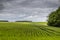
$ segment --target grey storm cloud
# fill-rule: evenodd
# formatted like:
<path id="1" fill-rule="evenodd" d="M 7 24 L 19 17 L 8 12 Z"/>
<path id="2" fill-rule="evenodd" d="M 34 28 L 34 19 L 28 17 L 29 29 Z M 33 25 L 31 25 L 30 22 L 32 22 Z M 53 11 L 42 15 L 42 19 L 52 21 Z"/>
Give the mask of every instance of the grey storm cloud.
<path id="1" fill-rule="evenodd" d="M 7 2 L 16 6 L 27 7 L 39 8 L 50 7 L 56 7 L 60 6 L 60 1 L 58 0 L 0 0 L 0 7 L 1 5 L 0 9 L 1 7 L 4 8 L 2 6 L 6 5 L 5 2 Z M 4 4 L 5 5 L 3 5 L 3 4 Z"/>
<path id="2" fill-rule="evenodd" d="M 0 10 L 4 9 L 4 7 L 3 3 L 6 2 L 13 1 L 11 0 L 0 0 Z"/>
<path id="3" fill-rule="evenodd" d="M 4 8 L 3 4 L 0 4 L 0 10 L 4 9 Z"/>
<path id="4" fill-rule="evenodd" d="M 60 5 L 60 1 L 58 0 L 0 0 L 0 19 L 14 20 L 27 20 L 25 19 L 29 20 L 27 19 L 35 21 L 38 20 L 37 21 L 41 20 L 45 21 L 47 19 L 46 16 L 51 12 L 57 9 Z M 44 14 L 45 14 L 45 15 L 44 16 Z M 35 20 L 35 19 L 36 19 L 37 20 Z"/>
<path id="5" fill-rule="evenodd" d="M 33 7 L 40 7 L 38 8 L 42 7 L 40 8 L 44 7 L 42 8 L 47 7 L 55 7 L 59 6 L 60 2 L 59 4 L 59 0 L 25 0 L 27 1 L 23 1 L 23 2 L 19 4 L 22 6 L 31 7 L 35 8 Z"/>

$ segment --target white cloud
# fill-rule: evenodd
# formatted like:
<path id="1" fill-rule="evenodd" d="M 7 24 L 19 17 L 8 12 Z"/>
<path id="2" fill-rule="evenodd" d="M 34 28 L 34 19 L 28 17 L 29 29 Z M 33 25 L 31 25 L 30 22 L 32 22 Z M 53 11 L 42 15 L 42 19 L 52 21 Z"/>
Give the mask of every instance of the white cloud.
<path id="1" fill-rule="evenodd" d="M 7 9 L 3 10 L 3 11 L 0 15 L 0 19 L 3 18 L 3 19 L 12 20 L 27 20 L 38 21 L 40 19 L 41 22 L 41 16 L 42 18 L 43 16 L 42 21 L 45 20 L 46 22 L 46 18 L 44 17 L 48 16 L 49 13 L 53 10 L 55 9 L 51 8 L 43 8 L 45 9 L 41 8 L 13 8 L 15 9 L 5 10 Z"/>
<path id="2" fill-rule="evenodd" d="M 39 21 L 46 21 L 47 20 L 46 15 L 47 17 L 49 13 L 55 10 L 56 10 L 57 6 L 59 6 L 60 5 L 59 2 L 58 4 L 59 0 L 15 0 L 7 1 L 5 0 L 3 3 L 4 8 L 0 14 L 0 19 L 14 20 L 26 20 Z"/>

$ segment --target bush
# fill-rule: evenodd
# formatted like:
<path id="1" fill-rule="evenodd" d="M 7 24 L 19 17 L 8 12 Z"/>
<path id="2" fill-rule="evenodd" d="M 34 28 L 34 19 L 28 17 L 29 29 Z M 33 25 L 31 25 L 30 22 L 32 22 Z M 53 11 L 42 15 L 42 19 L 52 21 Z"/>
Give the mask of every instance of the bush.
<path id="1" fill-rule="evenodd" d="M 56 26 L 60 27 L 60 6 L 57 10 L 52 12 L 48 17 L 48 25 L 51 26 Z"/>

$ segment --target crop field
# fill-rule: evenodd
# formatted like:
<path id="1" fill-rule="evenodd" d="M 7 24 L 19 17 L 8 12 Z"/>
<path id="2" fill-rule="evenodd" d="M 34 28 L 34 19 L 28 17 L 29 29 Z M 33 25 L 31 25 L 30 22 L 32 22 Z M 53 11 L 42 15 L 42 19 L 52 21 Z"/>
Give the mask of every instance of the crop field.
<path id="1" fill-rule="evenodd" d="M 0 22 L 0 40 L 60 40 L 60 28 L 58 27 L 53 27 L 47 26 L 47 25 L 44 21 L 43 23 L 41 22 Z"/>

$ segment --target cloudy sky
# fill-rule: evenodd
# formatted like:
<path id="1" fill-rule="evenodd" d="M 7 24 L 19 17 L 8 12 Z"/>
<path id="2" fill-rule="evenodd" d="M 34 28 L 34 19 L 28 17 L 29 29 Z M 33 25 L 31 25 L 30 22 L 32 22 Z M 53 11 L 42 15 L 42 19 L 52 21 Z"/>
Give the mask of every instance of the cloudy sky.
<path id="1" fill-rule="evenodd" d="M 22 20 L 30 20 L 36 22 L 42 21 L 46 21 L 47 19 L 47 17 L 50 13 L 51 12 L 57 9 L 60 5 L 60 0 L 0 0 L 0 20 L 7 20 L 11 21 Z"/>

